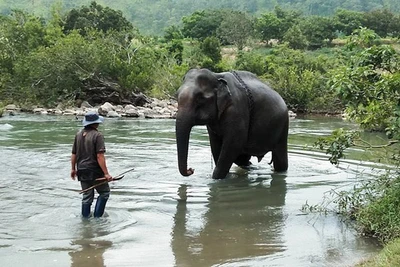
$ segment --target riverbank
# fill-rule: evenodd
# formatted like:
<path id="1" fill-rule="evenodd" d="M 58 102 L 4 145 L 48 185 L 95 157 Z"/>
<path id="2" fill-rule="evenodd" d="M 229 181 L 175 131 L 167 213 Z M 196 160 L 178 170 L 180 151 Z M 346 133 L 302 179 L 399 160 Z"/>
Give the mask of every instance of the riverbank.
<path id="1" fill-rule="evenodd" d="M 141 106 L 136 106 L 131 104 L 123 105 L 113 105 L 108 102 L 98 106 L 93 106 L 85 101 L 81 103 L 79 107 L 66 107 L 60 104 L 55 108 L 51 109 L 36 106 L 28 107 L 21 107 L 15 104 L 11 104 L 4 107 L 3 115 L 8 115 L 12 116 L 21 113 L 29 113 L 43 115 L 73 115 L 79 117 L 84 116 L 85 113 L 89 111 L 96 111 L 101 115 L 107 117 L 120 117 L 143 118 L 157 119 L 161 118 L 170 119 L 175 118 L 178 105 L 175 100 L 160 100 L 153 98 Z"/>
<path id="2" fill-rule="evenodd" d="M 379 254 L 374 257 L 370 259 L 368 259 L 357 264 L 355 267 L 387 267 L 400 266 L 400 239 L 396 239 L 385 246 Z"/>
<path id="3" fill-rule="evenodd" d="M 13 116 L 20 112 L 37 114 L 42 115 L 73 115 L 79 117 L 84 116 L 85 113 L 89 111 L 96 111 L 101 115 L 107 117 L 125 117 L 138 118 L 161 119 L 175 119 L 178 108 L 178 104 L 176 100 L 161 100 L 153 98 L 141 106 L 136 106 L 131 104 L 123 105 L 113 105 L 108 102 L 98 106 L 93 106 L 84 100 L 79 107 L 63 107 L 61 104 L 53 109 L 49 109 L 35 106 L 28 108 L 23 108 L 13 104 L 8 105 L 4 107 L 4 111 L 0 115 L 0 117 L 5 114 Z M 293 111 L 289 111 L 289 115 L 292 119 L 297 116 Z"/>

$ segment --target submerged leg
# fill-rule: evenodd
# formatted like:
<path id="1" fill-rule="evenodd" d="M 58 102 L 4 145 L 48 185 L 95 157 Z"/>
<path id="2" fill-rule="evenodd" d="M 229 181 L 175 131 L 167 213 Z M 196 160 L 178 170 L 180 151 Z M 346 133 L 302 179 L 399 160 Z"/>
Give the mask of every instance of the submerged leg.
<path id="1" fill-rule="evenodd" d="M 104 213 L 105 208 L 108 198 L 106 198 L 99 196 L 97 199 L 94 211 L 94 217 L 102 217 Z"/>
<path id="2" fill-rule="evenodd" d="M 82 198 L 82 208 L 81 213 L 83 218 L 87 218 L 90 217 L 91 205 L 93 201 L 94 197 L 94 190 L 90 190 L 88 191 L 83 193 Z M 91 182 L 90 182 L 81 181 L 81 186 L 83 191 L 93 185 L 92 184 Z"/>
<path id="3" fill-rule="evenodd" d="M 84 218 L 88 218 L 90 217 L 91 205 L 92 204 L 82 203 L 82 211 L 81 211 L 83 219 Z"/>
<path id="4" fill-rule="evenodd" d="M 99 194 L 98 198 L 97 199 L 94 211 L 94 217 L 102 217 L 104 213 L 105 207 L 109 197 L 110 193 L 110 188 L 108 183 L 107 183 L 97 187 L 96 189 Z"/>

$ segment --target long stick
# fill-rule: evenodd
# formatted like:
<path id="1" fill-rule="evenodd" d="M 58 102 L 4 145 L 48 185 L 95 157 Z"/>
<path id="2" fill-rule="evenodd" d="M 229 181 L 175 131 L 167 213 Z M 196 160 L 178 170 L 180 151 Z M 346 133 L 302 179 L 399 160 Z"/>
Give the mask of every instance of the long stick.
<path id="1" fill-rule="evenodd" d="M 96 181 L 101 181 L 103 182 L 94 185 L 90 187 L 80 191 L 78 192 L 81 194 L 90 190 L 99 186 L 107 183 L 112 181 L 116 181 L 121 179 L 125 176 L 121 175 L 123 176 L 118 176 L 109 181 L 104 178 L 100 178 L 95 180 Z"/>
<path id="2" fill-rule="evenodd" d="M 80 191 L 79 190 L 79 194 L 81 194 L 90 190 L 101 185 L 105 184 L 109 182 L 105 177 L 100 178 L 96 179 L 96 181 L 100 181 L 104 180 L 103 182 L 96 184 L 90 187 Z M 134 170 L 134 168 L 132 168 L 118 175 L 111 180 L 112 181 L 116 181 L 121 179 L 125 176 L 123 174 L 127 173 Z"/>

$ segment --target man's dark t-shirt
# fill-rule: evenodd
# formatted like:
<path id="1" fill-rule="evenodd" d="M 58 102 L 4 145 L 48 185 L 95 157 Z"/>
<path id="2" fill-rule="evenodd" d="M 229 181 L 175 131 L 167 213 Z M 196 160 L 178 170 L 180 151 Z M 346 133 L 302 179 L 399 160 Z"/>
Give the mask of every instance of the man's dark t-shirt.
<path id="1" fill-rule="evenodd" d="M 78 180 L 82 181 L 85 180 L 94 180 L 97 178 L 103 177 L 104 174 L 101 169 L 98 163 L 97 158 L 97 153 L 105 153 L 106 149 L 105 148 L 104 136 L 94 128 L 85 128 L 76 134 L 72 150 L 72 154 L 76 155 L 77 164 Z"/>

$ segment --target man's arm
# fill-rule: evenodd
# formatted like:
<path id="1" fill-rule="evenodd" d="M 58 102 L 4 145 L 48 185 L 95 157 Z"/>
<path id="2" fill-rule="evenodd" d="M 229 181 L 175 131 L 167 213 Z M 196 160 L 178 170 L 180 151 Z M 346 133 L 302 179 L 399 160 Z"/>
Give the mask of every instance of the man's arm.
<path id="1" fill-rule="evenodd" d="M 76 154 L 71 154 L 71 177 L 74 181 L 76 176 L 77 175 L 76 166 Z"/>
<path id="2" fill-rule="evenodd" d="M 108 169 L 106 163 L 105 154 L 103 153 L 98 153 L 97 155 L 97 159 L 98 163 L 100 166 L 104 174 L 104 176 L 108 181 L 112 180 L 112 176 L 109 174 Z"/>

